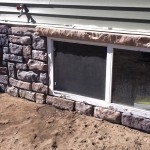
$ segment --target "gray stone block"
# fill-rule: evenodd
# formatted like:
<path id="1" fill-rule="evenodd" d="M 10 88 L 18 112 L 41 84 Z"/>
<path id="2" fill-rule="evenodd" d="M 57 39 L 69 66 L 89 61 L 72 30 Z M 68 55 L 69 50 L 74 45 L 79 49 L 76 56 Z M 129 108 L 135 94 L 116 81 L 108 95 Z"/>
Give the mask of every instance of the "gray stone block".
<path id="1" fill-rule="evenodd" d="M 7 84 L 8 84 L 8 76 L 6 75 L 0 75 L 0 83 Z"/>
<path id="2" fill-rule="evenodd" d="M 121 113 L 116 111 L 110 110 L 105 108 L 99 107 L 95 107 L 94 110 L 94 115 L 95 117 L 103 119 L 111 122 L 120 124 L 121 122 Z"/>
<path id="3" fill-rule="evenodd" d="M 31 43 L 31 37 L 29 36 L 19 36 L 9 35 L 9 39 L 10 43 L 13 43 L 25 45 L 30 45 Z"/>
<path id="4" fill-rule="evenodd" d="M 31 87 L 31 83 L 25 82 L 11 78 L 9 78 L 9 81 L 10 85 L 15 86 L 15 87 L 27 90 L 31 90 L 32 88 Z"/>
<path id="5" fill-rule="evenodd" d="M 46 37 L 42 37 L 35 35 L 33 35 L 33 44 L 32 45 L 33 49 L 42 50 L 46 50 L 46 44 L 47 40 Z"/>
<path id="6" fill-rule="evenodd" d="M 23 57 L 27 59 L 31 58 L 31 53 L 32 49 L 30 45 L 26 45 L 28 46 L 23 46 Z"/>
<path id="7" fill-rule="evenodd" d="M 131 115 L 132 114 L 123 113 L 122 116 L 122 124 L 126 126 L 140 130 L 145 131 L 150 133 L 150 119 L 145 118 L 137 116 Z"/>
<path id="8" fill-rule="evenodd" d="M 27 70 L 27 64 L 21 63 L 17 63 L 16 65 L 16 69 L 21 70 Z"/>
<path id="9" fill-rule="evenodd" d="M 7 93 L 12 96 L 18 97 L 19 96 L 18 93 L 18 88 L 16 88 L 12 86 L 13 87 L 7 86 Z"/>
<path id="10" fill-rule="evenodd" d="M 16 54 L 17 54 L 21 55 L 23 50 L 23 47 L 20 45 L 15 44 L 11 43 L 9 43 L 9 48 L 11 53 Z"/>
<path id="11" fill-rule="evenodd" d="M 40 73 L 40 83 L 42 83 L 46 85 L 48 85 L 48 74 L 46 73 Z"/>
<path id="12" fill-rule="evenodd" d="M 22 71 L 18 70 L 17 75 L 18 79 L 26 82 L 34 82 L 38 81 L 38 74 L 34 73 L 36 72 L 30 71 Z"/>
<path id="13" fill-rule="evenodd" d="M 45 94 L 37 93 L 36 94 L 35 98 L 36 96 L 36 103 L 43 104 L 47 103 L 46 102 L 46 98 Z"/>
<path id="14" fill-rule="evenodd" d="M 6 75 L 7 73 L 7 67 L 0 67 L 0 74 L 2 75 Z"/>
<path id="15" fill-rule="evenodd" d="M 9 48 L 7 47 L 3 47 L 3 52 L 4 54 L 8 54 L 9 52 Z"/>
<path id="16" fill-rule="evenodd" d="M 37 92 L 47 94 L 48 92 L 48 86 L 45 85 L 41 83 L 34 83 L 33 81 L 32 86 L 32 90 Z"/>
<path id="17" fill-rule="evenodd" d="M 88 115 L 89 116 L 93 116 L 94 111 L 94 107 L 90 105 L 84 103 L 78 102 L 76 102 L 75 109 L 76 111 L 82 114 Z"/>
<path id="18" fill-rule="evenodd" d="M 32 59 L 34 59 L 43 61 L 47 61 L 47 53 L 43 51 L 33 50 L 32 51 Z"/>
<path id="19" fill-rule="evenodd" d="M 6 90 L 6 85 L 4 84 L 0 84 L 0 93 L 4 93 Z"/>
<path id="20" fill-rule="evenodd" d="M 22 98 L 26 98 L 27 99 L 35 102 L 35 92 L 28 91 L 24 90 L 19 90 L 19 96 Z"/>
<path id="21" fill-rule="evenodd" d="M 13 63 L 9 63 L 8 61 L 8 68 L 9 76 L 14 77 L 12 78 L 16 77 L 15 64 Z"/>
<path id="22" fill-rule="evenodd" d="M 3 60 L 6 61 L 20 62 L 23 62 L 23 60 L 22 56 L 18 56 L 13 54 L 3 54 Z"/>
<path id="23" fill-rule="evenodd" d="M 74 111 L 75 107 L 75 102 L 73 101 L 60 98 L 49 96 L 47 96 L 46 101 L 46 103 L 54 106 L 58 108 L 67 110 Z"/>
<path id="24" fill-rule="evenodd" d="M 0 33 L 5 34 L 7 34 L 9 29 L 10 28 L 6 25 L 0 25 Z"/>
<path id="25" fill-rule="evenodd" d="M 31 35 L 35 32 L 35 28 L 23 27 L 11 27 L 12 34 L 17 35 L 22 35 L 20 36 L 25 35 Z"/>
<path id="26" fill-rule="evenodd" d="M 2 61 L 2 65 L 6 67 L 7 67 L 7 62 L 6 61 Z"/>
<path id="27" fill-rule="evenodd" d="M 46 65 L 44 62 L 43 62 L 35 60 L 29 59 L 28 64 L 28 66 L 30 70 L 41 71 L 47 71 L 48 69 L 47 63 Z"/>
<path id="28" fill-rule="evenodd" d="M 8 39 L 7 35 L 3 34 L 0 34 L 0 46 L 8 46 Z"/>

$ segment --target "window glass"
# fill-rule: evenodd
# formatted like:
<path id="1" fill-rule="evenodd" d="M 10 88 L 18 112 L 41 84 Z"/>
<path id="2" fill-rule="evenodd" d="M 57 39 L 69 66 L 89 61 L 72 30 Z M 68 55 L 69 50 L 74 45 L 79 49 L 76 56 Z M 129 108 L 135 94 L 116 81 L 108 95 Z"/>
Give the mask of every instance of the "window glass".
<path id="1" fill-rule="evenodd" d="M 115 49 L 114 52 L 113 74 L 113 78 L 112 95 L 112 101 L 115 103 L 119 103 L 136 107 L 144 109 L 150 110 L 150 53 L 134 51 L 124 50 Z"/>
<path id="2" fill-rule="evenodd" d="M 55 49 L 54 56 L 54 76 L 55 84 L 54 88 L 55 90 L 68 92 L 75 94 L 96 98 L 103 100 L 105 99 L 105 87 L 106 65 L 106 60 L 107 48 L 105 47 L 87 45 L 81 44 L 62 42 L 56 42 L 55 40 L 54 45 Z"/>

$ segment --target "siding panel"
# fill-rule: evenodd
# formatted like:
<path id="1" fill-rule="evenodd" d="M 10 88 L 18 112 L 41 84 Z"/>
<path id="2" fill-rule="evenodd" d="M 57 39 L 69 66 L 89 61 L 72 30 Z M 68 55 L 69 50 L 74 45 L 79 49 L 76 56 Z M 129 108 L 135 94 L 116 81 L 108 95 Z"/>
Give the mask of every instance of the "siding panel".
<path id="1" fill-rule="evenodd" d="M 51 24 L 68 25 L 73 26 L 74 24 L 95 26 L 102 27 L 115 28 L 119 28 L 127 30 L 150 30 L 149 26 L 150 20 L 150 0 L 126 0 L 128 1 L 120 0 L 96 0 L 92 1 L 82 0 L 71 1 L 65 0 L 42 0 L 44 1 L 38 0 L 29 0 L 31 1 L 25 0 L 26 1 L 20 0 L 13 0 L 13 3 L 9 0 L 0 0 L 1 5 L 0 8 L 0 20 L 11 21 L 23 22 L 27 22 L 27 19 L 24 13 L 19 19 L 18 17 L 19 13 L 16 9 L 16 5 L 24 2 L 29 9 L 29 13 L 33 18 L 37 24 Z"/>

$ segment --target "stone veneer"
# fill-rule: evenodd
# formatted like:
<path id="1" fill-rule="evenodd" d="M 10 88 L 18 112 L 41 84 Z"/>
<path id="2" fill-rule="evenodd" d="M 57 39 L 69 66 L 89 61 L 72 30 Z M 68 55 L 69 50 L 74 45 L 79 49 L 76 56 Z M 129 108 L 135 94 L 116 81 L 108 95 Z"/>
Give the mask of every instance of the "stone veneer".
<path id="1" fill-rule="evenodd" d="M 46 36 L 74 39 L 80 39 L 84 38 L 84 40 L 102 42 L 104 38 L 105 40 L 104 42 L 113 43 L 118 43 L 122 44 L 123 41 L 125 45 L 149 47 L 150 40 L 146 37 L 136 39 L 136 36 L 133 37 L 128 35 L 121 36 L 112 36 L 111 34 L 93 33 L 87 32 L 89 33 L 78 31 L 73 31 L 69 30 L 65 31 L 62 29 L 49 29 L 37 28 L 35 33 L 35 28 L 25 27 L 16 27 L 8 25 L 0 25 L 0 92 L 6 92 L 10 95 L 27 99 L 34 102 L 42 104 L 46 103 L 54 106 L 58 108 L 72 111 L 76 111 L 82 114 L 92 116 L 112 122 L 124 125 L 133 128 L 145 131 L 150 133 L 150 119 L 146 118 L 142 118 L 139 116 L 135 116 L 131 114 L 122 113 L 111 109 L 94 106 L 87 104 L 70 100 L 60 98 L 49 95 L 48 86 L 49 81 L 48 76 L 48 66 L 47 43 L 47 38 L 43 36 Z M 123 38 L 126 40 L 122 40 Z"/>

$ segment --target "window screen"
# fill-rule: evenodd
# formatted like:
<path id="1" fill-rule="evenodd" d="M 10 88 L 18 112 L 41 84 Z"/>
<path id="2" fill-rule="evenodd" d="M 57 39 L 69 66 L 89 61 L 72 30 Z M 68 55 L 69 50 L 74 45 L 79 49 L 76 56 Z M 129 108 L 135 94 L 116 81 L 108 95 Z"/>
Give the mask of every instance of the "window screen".
<path id="1" fill-rule="evenodd" d="M 59 42 L 55 41 L 54 44 L 55 49 L 54 56 L 54 78 L 55 84 L 54 89 L 60 91 L 69 92 L 75 94 L 96 98 L 103 100 L 105 99 L 105 86 L 106 64 L 106 60 L 107 48 L 105 47 L 95 46 L 80 44 L 63 42 Z"/>
<path id="2" fill-rule="evenodd" d="M 145 109 L 150 110 L 150 53 L 133 51 L 115 49 L 114 51 L 114 55 L 113 74 L 113 82 L 112 95 L 112 99 L 114 103 L 119 103 L 123 104 L 137 107 Z"/>

